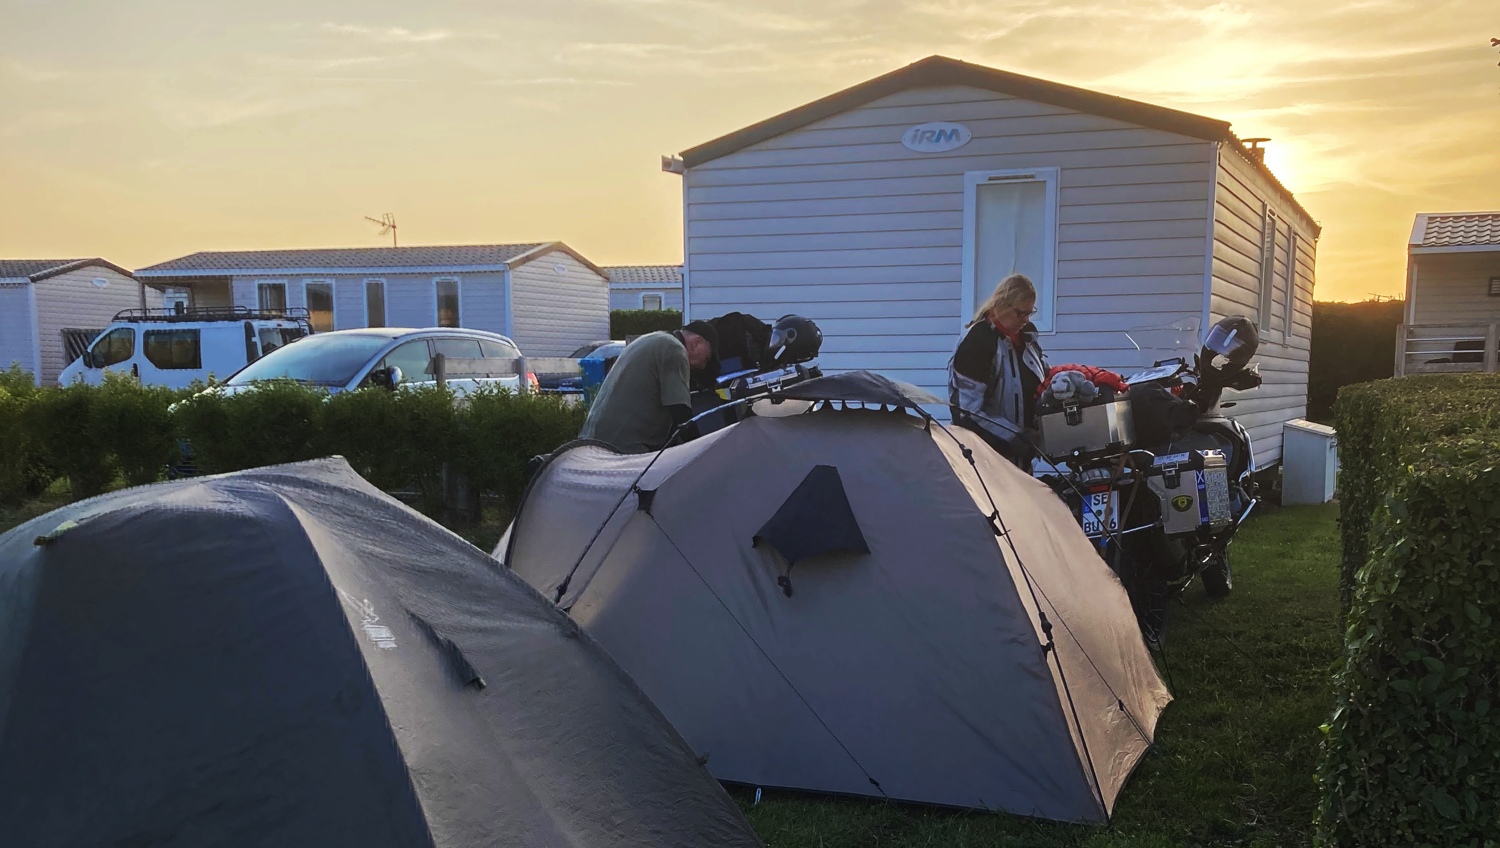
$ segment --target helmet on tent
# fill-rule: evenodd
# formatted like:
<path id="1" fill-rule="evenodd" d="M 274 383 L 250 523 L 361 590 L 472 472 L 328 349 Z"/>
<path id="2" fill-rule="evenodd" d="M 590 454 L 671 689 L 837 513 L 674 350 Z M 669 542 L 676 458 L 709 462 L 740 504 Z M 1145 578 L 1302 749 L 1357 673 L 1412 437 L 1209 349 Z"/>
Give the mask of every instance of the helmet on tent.
<path id="1" fill-rule="evenodd" d="M 773 325 L 767 355 L 770 362 L 779 365 L 785 365 L 807 361 L 816 357 L 821 347 L 822 337 L 821 331 L 813 321 L 805 317 L 793 314 L 784 316 Z"/>
<path id="2" fill-rule="evenodd" d="M 0 536 L 0 833 L 14 846 L 189 845 L 213 848 L 248 845 L 458 848 L 500 842 L 515 846 L 761 845 L 733 802 L 621 668 L 546 600 L 467 543 L 373 488 L 339 458 L 129 489 L 65 507 Z"/>
<path id="3" fill-rule="evenodd" d="M 1220 355 L 1228 362 L 1221 370 L 1234 371 L 1245 367 L 1258 350 L 1259 340 L 1255 325 L 1247 318 L 1240 316 L 1230 316 L 1219 320 L 1211 329 L 1205 341 L 1200 355 L 1203 366 L 1218 368 L 1213 364 Z"/>
<path id="4" fill-rule="evenodd" d="M 805 381 L 757 403 L 785 417 L 755 416 L 659 454 L 624 456 L 591 442 L 564 447 L 538 472 L 496 554 L 508 567 L 565 609 L 633 676 L 722 781 L 1006 811 L 1068 821 L 1105 821 L 1122 785 L 1150 744 L 1158 716 L 1170 698 L 1152 663 L 1124 590 L 1059 498 L 966 432 L 949 430 L 916 412 L 933 398 L 865 371 Z"/>

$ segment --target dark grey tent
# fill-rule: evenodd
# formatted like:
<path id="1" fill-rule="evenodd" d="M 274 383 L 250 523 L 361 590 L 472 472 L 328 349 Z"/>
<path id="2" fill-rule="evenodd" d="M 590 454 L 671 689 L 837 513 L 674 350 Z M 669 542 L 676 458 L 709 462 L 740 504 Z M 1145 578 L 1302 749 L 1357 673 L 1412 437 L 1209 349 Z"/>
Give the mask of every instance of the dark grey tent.
<path id="1" fill-rule="evenodd" d="M 372 488 L 336 459 L 151 486 L 108 495 L 59 510 L 0 536 L 0 845 L 45 846 L 358 846 L 362 848 L 479 848 L 483 846 L 759 846 L 734 803 L 630 678 L 561 612 L 483 553 Z"/>
<path id="2" fill-rule="evenodd" d="M 758 406 L 758 415 L 657 455 L 621 456 L 599 445 L 579 444 L 557 454 L 539 473 L 496 556 L 574 616 L 628 670 L 723 781 L 1014 812 L 1067 821 L 1105 821 L 1121 787 L 1151 742 L 1158 716 L 1169 700 L 1141 636 L 1125 592 L 1059 498 L 963 430 L 950 431 L 914 412 L 932 399 L 872 374 L 854 374 L 807 381 Z"/>

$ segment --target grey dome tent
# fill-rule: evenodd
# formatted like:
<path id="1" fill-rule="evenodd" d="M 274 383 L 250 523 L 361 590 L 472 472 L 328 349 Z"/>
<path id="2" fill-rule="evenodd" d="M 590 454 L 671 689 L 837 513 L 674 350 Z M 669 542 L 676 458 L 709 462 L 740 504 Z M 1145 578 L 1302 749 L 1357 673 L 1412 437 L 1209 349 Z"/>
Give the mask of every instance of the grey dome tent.
<path id="1" fill-rule="evenodd" d="M 0 843 L 11 847 L 112 846 L 442 848 L 760 845 L 738 808 L 626 674 L 564 614 L 481 551 L 367 485 L 341 460 L 333 459 L 132 489 L 68 506 L 0 536 Z"/>
<path id="2" fill-rule="evenodd" d="M 1125 592 L 1058 497 L 963 430 L 951 431 L 915 410 L 935 400 L 913 388 L 862 372 L 810 380 L 758 404 L 758 415 L 658 454 L 623 456 L 597 444 L 579 443 L 557 453 L 538 472 L 496 556 L 573 616 L 638 682 L 722 781 L 994 810 L 1065 821 L 1106 821 L 1125 781 L 1151 743 L 1158 716 L 1170 699 L 1141 636 Z"/>

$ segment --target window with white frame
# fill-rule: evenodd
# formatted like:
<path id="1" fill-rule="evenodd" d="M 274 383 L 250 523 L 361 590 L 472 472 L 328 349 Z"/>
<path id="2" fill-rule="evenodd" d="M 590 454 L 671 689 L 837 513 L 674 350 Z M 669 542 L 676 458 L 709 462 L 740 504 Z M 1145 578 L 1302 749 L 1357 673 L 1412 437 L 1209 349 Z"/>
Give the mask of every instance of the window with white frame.
<path id="1" fill-rule="evenodd" d="M 371 279 L 364 282 L 366 321 L 366 327 L 386 327 L 385 280 Z"/>
<path id="2" fill-rule="evenodd" d="M 329 332 L 335 329 L 334 306 L 334 284 L 329 280 L 309 280 L 304 282 L 304 298 L 311 328 L 315 332 Z"/>
<path id="3" fill-rule="evenodd" d="M 435 293 L 436 325 L 440 327 L 461 327 L 461 300 L 458 280 L 451 278 L 441 278 L 434 281 Z"/>
<path id="4" fill-rule="evenodd" d="M 663 308 L 663 295 L 660 293 L 643 293 L 641 296 L 641 309 L 647 311 L 661 311 Z"/>
<path id="5" fill-rule="evenodd" d="M 1275 264 L 1278 223 L 1278 216 L 1269 203 L 1263 202 L 1260 262 L 1258 331 L 1263 334 L 1269 334 L 1274 310 Z"/>
<path id="6" fill-rule="evenodd" d="M 257 285 L 257 299 L 258 309 L 265 312 L 284 314 L 287 308 L 286 287 L 285 282 L 262 282 Z"/>
<path id="7" fill-rule="evenodd" d="M 1293 337 L 1295 328 L 1298 281 L 1298 255 L 1300 238 L 1294 227 L 1288 224 L 1288 238 L 1287 267 L 1284 275 L 1286 292 L 1284 325 L 1285 329 L 1285 337 L 1288 341 Z"/>
<path id="8" fill-rule="evenodd" d="M 966 172 L 963 247 L 964 324 L 968 322 L 978 307 L 1006 277 L 1019 272 L 1031 279 L 1039 293 L 1032 321 L 1040 332 L 1055 331 L 1056 265 L 1056 241 L 1059 171 L 1055 168 Z"/>

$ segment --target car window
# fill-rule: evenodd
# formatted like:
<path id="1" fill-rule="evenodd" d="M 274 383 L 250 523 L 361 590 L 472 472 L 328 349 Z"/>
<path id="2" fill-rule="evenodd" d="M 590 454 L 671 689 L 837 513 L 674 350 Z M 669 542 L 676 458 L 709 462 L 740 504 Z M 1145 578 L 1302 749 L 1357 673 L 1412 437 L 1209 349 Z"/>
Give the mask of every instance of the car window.
<path id="1" fill-rule="evenodd" d="M 475 339 L 442 338 L 434 340 L 434 354 L 439 353 L 450 359 L 476 359 L 482 356 L 479 341 Z"/>
<path id="2" fill-rule="evenodd" d="M 490 369 L 484 361 L 481 344 L 478 339 L 450 339 L 434 339 L 434 350 L 445 355 L 445 376 L 449 378 L 471 378 L 489 375 Z"/>
<path id="3" fill-rule="evenodd" d="M 421 381 L 432 379 L 431 364 L 431 354 L 427 340 L 416 340 L 402 344 L 386 355 L 378 367 L 385 368 L 394 366 L 400 369 L 405 381 Z"/>
<path id="4" fill-rule="evenodd" d="M 92 349 L 95 367 L 104 367 L 129 360 L 134 353 L 135 341 L 135 329 L 120 326 L 112 330 L 100 338 Z"/>
<path id="5" fill-rule="evenodd" d="M 480 344 L 483 357 L 487 359 L 503 359 L 514 360 L 521 356 L 520 351 L 513 345 L 495 341 L 483 340 Z"/>
<path id="6" fill-rule="evenodd" d="M 257 381 L 284 378 L 312 385 L 329 386 L 343 386 L 358 373 L 381 348 L 390 343 L 391 337 L 380 335 L 362 335 L 316 334 L 279 348 L 247 366 L 228 380 L 227 385 L 242 385 Z"/>
<path id="7" fill-rule="evenodd" d="M 143 351 L 146 359 L 157 368 L 167 370 L 189 370 L 201 368 L 201 331 L 197 329 L 174 329 L 172 330 L 148 330 L 143 333 Z"/>
<path id="8" fill-rule="evenodd" d="M 294 340 L 302 335 L 300 329 L 271 327 L 262 327 L 257 331 L 262 355 L 268 354 Z"/>

